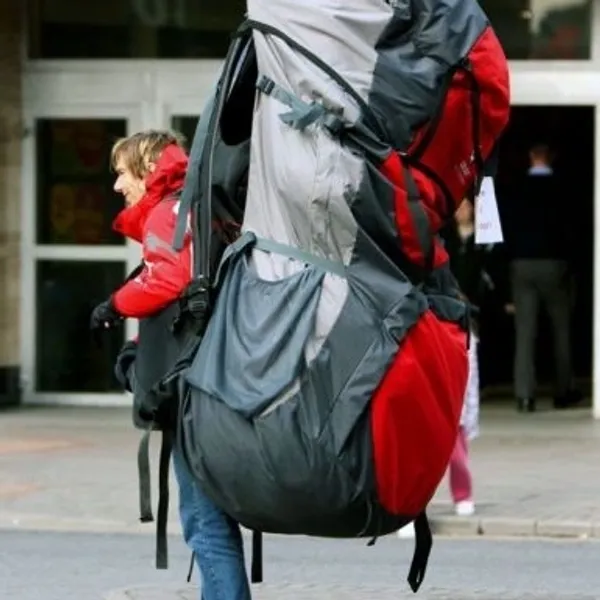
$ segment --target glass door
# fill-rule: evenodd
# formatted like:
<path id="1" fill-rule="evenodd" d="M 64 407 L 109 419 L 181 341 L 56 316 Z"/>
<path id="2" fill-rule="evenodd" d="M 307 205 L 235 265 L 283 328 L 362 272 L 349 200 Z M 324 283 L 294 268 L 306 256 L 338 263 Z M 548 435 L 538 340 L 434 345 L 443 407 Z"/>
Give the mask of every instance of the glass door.
<path id="1" fill-rule="evenodd" d="M 186 141 L 187 148 L 188 152 L 190 150 L 194 135 L 199 118 L 198 114 L 176 114 L 171 116 L 169 128 L 183 135 Z"/>
<path id="2" fill-rule="evenodd" d="M 81 404 L 124 403 L 129 401 L 121 391 L 113 373 L 114 360 L 124 340 L 136 331 L 135 321 L 104 334 L 100 345 L 91 334 L 88 325 L 91 310 L 121 285 L 126 275 L 139 261 L 139 246 L 126 241 L 112 230 L 112 221 L 123 206 L 122 198 L 113 191 L 114 176 L 109 167 L 110 150 L 115 140 L 139 128 L 138 111 L 133 107 L 85 107 L 69 106 L 35 115 L 27 125 L 30 133 L 25 145 L 24 158 L 22 286 L 23 296 L 21 326 L 24 401 Z"/>

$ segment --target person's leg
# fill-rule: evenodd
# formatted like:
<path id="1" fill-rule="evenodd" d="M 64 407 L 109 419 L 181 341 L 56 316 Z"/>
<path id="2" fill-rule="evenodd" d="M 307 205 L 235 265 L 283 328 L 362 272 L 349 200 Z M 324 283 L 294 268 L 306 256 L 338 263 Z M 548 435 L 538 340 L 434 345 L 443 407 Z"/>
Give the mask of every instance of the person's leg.
<path id="1" fill-rule="evenodd" d="M 451 495 L 458 512 L 465 515 L 473 513 L 472 486 L 472 478 L 468 462 L 468 444 L 464 428 L 461 425 L 457 438 L 453 452 L 449 464 L 449 476 Z"/>
<path id="2" fill-rule="evenodd" d="M 535 411 L 535 344 L 537 333 L 537 328 L 539 301 L 538 292 L 533 281 L 536 267 L 535 261 L 516 260 L 512 265 L 512 280 L 513 298 L 515 309 L 515 342 L 514 377 L 515 395 L 517 399 L 519 411 Z"/>
<path id="3" fill-rule="evenodd" d="M 540 289 L 552 324 L 555 359 L 556 379 L 555 396 L 564 397 L 571 391 L 572 383 L 570 324 L 570 282 L 568 278 L 568 267 L 565 261 L 543 261 L 543 271 L 540 275 Z"/>
<path id="4" fill-rule="evenodd" d="M 468 440 L 476 438 L 479 433 L 479 416 L 480 394 L 480 386 L 478 360 L 478 338 L 475 332 L 472 332 L 470 346 L 468 350 L 468 375 L 460 423 Z"/>
<path id="5" fill-rule="evenodd" d="M 251 600 L 250 588 L 244 562 L 243 543 L 239 525 L 220 510 L 203 492 L 200 486 L 189 471 L 182 456 L 175 450 L 173 454 L 174 469 L 179 486 L 179 502 L 180 516 L 185 542 L 195 553 L 202 580 L 202 591 L 201 600 Z"/>

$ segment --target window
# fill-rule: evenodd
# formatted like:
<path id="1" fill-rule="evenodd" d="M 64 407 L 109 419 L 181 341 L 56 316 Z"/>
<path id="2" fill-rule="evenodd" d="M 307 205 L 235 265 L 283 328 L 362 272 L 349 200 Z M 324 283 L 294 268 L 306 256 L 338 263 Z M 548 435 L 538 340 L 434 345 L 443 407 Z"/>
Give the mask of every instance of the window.
<path id="1" fill-rule="evenodd" d="M 197 125 L 199 120 L 199 116 L 178 115 L 174 115 L 171 120 L 171 128 L 184 136 L 186 140 L 186 147 L 188 151 L 190 150 L 193 140 Z"/>
<path id="2" fill-rule="evenodd" d="M 244 19 L 246 0 L 104 0 L 100 2 L 91 2 L 79 0 L 28 0 L 29 14 L 29 58 L 84 59 L 154 58 L 221 58 L 225 56 L 233 32 Z"/>
<path id="3" fill-rule="evenodd" d="M 113 219 L 123 207 L 123 199 L 112 191 L 114 177 L 109 168 L 110 149 L 115 139 L 126 135 L 128 123 L 126 118 L 101 118 L 74 116 L 74 118 L 39 119 L 35 121 L 37 163 L 33 173 L 36 178 L 36 252 L 30 259 L 34 262 L 35 328 L 32 348 L 35 353 L 35 391 L 45 393 L 112 393 L 121 391 L 113 373 L 114 360 L 124 340 L 125 332 L 123 326 L 103 333 L 100 346 L 89 331 L 89 321 L 92 309 L 121 285 L 126 275 L 128 252 L 123 237 L 112 230 Z"/>
<path id="4" fill-rule="evenodd" d="M 123 199 L 112 191 L 114 177 L 110 170 L 109 157 L 112 144 L 126 133 L 126 122 L 122 120 L 76 119 L 41 119 L 36 122 L 37 172 L 37 244 L 85 245 L 124 245 L 124 237 L 112 231 L 112 222 L 117 214 L 123 207 Z"/>
<path id="5" fill-rule="evenodd" d="M 592 0 L 480 0 L 480 4 L 487 14 L 502 44 L 509 59 L 562 60 L 589 60 L 591 56 L 591 36 Z"/>
<path id="6" fill-rule="evenodd" d="M 121 285 L 126 275 L 124 261 L 104 262 L 65 260 L 38 260 L 36 268 L 37 307 L 36 316 L 36 391 L 41 392 L 89 392 L 93 393 L 120 392 L 120 387 L 113 374 L 113 366 L 117 355 L 124 341 L 124 328 L 115 328 L 102 334 L 101 343 L 89 331 L 89 320 L 93 308 L 107 297 L 110 292 Z"/>

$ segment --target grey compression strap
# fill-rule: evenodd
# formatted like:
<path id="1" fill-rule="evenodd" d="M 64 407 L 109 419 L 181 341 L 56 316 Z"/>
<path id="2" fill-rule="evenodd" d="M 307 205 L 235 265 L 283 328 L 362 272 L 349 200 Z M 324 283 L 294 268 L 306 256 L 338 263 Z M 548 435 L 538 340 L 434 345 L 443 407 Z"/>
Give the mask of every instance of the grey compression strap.
<path id="1" fill-rule="evenodd" d="M 333 126 L 335 120 L 339 121 L 339 126 L 343 126 L 342 121 L 323 105 L 315 102 L 307 103 L 301 100 L 293 94 L 284 89 L 267 76 L 262 75 L 255 86 L 265 94 L 278 100 L 291 109 L 289 112 L 280 115 L 280 119 L 286 124 L 295 129 L 302 130 L 314 123 L 329 120 Z"/>
<path id="2" fill-rule="evenodd" d="M 340 261 L 334 261 L 305 251 L 298 248 L 267 239 L 263 238 L 257 238 L 253 246 L 257 249 L 278 254 L 292 258 L 307 264 L 311 264 L 318 267 L 323 270 L 342 277 L 346 277 L 346 266 Z"/>
<path id="3" fill-rule="evenodd" d="M 312 124 L 317 124 L 322 126 L 346 145 L 353 147 L 377 162 L 385 160 L 392 150 L 390 146 L 384 143 L 370 130 L 361 122 L 352 123 L 343 118 L 342 111 L 334 110 L 314 101 L 309 103 L 302 100 L 276 83 L 266 75 L 261 75 L 255 87 L 265 94 L 272 97 L 291 109 L 291 110 L 278 116 L 288 126 L 301 131 Z"/>
<path id="4" fill-rule="evenodd" d="M 219 285 L 229 262 L 232 258 L 242 252 L 247 248 L 253 248 L 289 257 L 300 261 L 306 264 L 311 264 L 316 266 L 327 272 L 343 277 L 347 276 L 345 265 L 340 261 L 335 261 L 313 254 L 292 246 L 264 238 L 258 238 L 252 231 L 246 231 L 234 242 L 225 249 L 215 276 L 215 285 Z"/>

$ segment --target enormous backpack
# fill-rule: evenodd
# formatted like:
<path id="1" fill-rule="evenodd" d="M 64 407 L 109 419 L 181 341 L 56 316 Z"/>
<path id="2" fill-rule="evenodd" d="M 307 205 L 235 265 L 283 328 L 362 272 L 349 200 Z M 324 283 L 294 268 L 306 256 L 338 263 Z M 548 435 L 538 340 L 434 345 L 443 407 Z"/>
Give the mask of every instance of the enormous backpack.
<path id="1" fill-rule="evenodd" d="M 448 257 L 435 236 L 465 196 L 476 197 L 487 160 L 509 118 L 509 85 L 506 59 L 487 19 L 475 0 L 351 0 L 339 6 L 322 0 L 248 0 L 247 17 L 230 48 L 210 109 L 204 111 L 179 212 L 183 220 L 190 206 L 195 226 L 195 274 L 211 302 L 210 320 L 182 378 L 177 445 L 205 492 L 228 514 L 254 531 L 348 538 L 378 538 L 414 520 L 418 542 L 408 581 L 415 592 L 422 581 L 432 541 L 424 511 L 445 472 L 456 438 L 467 375 L 468 312 L 448 267 Z M 247 191 L 240 237 L 233 243 L 222 243 L 214 223 L 226 217 L 233 197 L 227 192 L 215 193 L 215 177 L 240 146 L 250 141 Z"/>

